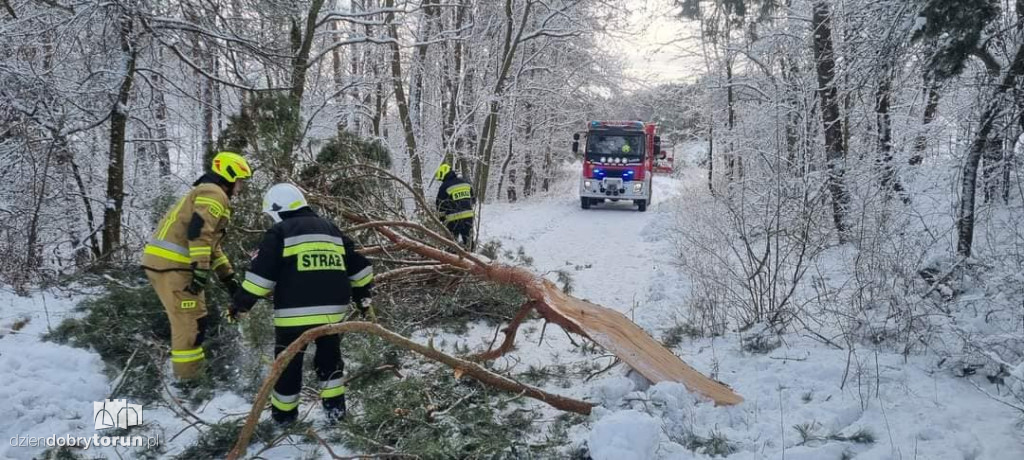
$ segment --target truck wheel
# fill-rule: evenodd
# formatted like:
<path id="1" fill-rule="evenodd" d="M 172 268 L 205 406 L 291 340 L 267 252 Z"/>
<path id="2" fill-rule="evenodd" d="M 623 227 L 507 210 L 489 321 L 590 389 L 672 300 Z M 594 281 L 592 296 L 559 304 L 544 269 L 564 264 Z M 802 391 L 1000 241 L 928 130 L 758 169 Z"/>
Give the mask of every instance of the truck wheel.
<path id="1" fill-rule="evenodd" d="M 647 201 L 645 200 L 637 200 L 638 210 L 639 211 L 644 213 L 647 209 Z"/>
<path id="2" fill-rule="evenodd" d="M 585 197 L 581 197 L 581 208 L 585 210 L 590 208 L 591 204 L 591 203 L 590 199 Z"/>

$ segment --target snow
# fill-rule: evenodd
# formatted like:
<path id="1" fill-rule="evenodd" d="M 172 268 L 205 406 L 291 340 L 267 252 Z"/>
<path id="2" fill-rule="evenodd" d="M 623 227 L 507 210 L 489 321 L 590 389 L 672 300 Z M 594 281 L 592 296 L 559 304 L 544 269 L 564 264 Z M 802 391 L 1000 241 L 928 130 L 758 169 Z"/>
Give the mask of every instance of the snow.
<path id="1" fill-rule="evenodd" d="M 552 324 L 545 331 L 538 319 L 521 326 L 514 351 L 494 364 L 496 369 L 509 369 L 513 376 L 533 366 L 563 365 L 565 373 L 538 384 L 547 390 L 599 404 L 585 423 L 569 428 L 570 448 L 585 447 L 594 459 L 664 459 L 713 458 L 709 438 L 724 439 L 733 450 L 729 459 L 838 459 L 845 455 L 860 459 L 1024 459 L 1024 435 L 1017 424 L 1022 414 L 994 399 L 1002 390 L 982 378 L 958 378 L 937 366 L 938 357 L 924 353 L 906 355 L 861 344 L 850 353 L 797 334 L 785 335 L 780 347 L 764 355 L 744 351 L 740 344 L 746 333 L 730 332 L 717 338 L 685 339 L 672 350 L 694 368 L 727 384 L 744 397 L 746 402 L 734 407 L 716 407 L 675 382 L 650 383 L 621 364 L 609 368 L 614 358 L 604 350 L 584 351 Z M 499 239 L 507 251 L 522 247 L 533 260 L 532 270 L 556 281 L 558 270 L 572 275 L 575 294 L 621 312 L 657 338 L 686 316 L 691 284 L 675 265 L 677 252 L 669 237 L 680 217 L 675 213 L 703 179 L 698 171 L 683 171 L 675 177 L 656 176 L 653 204 L 642 214 L 626 202 L 610 203 L 587 210 L 580 209 L 573 178 L 526 202 L 489 204 L 482 209 L 482 239 Z M 42 341 L 41 336 L 68 315 L 82 296 L 63 297 L 48 291 L 20 297 L 6 291 L 0 292 L 0 367 L 3 371 L 0 399 L 10 406 L 0 422 L 0 458 L 33 458 L 44 448 L 11 447 L 11 436 L 92 435 L 91 402 L 107 398 L 112 386 L 96 353 Z M 145 408 L 146 434 L 162 437 L 165 457 L 174 456 L 196 440 L 199 432 L 165 407 Z M 494 336 L 494 327 L 474 322 L 463 335 L 424 330 L 416 338 L 432 336 L 440 348 L 486 348 Z M 194 412 L 207 423 L 243 417 L 252 401 L 232 393 L 220 393 Z M 848 282 L 836 273 L 855 256 L 849 247 L 836 247 L 825 253 L 821 269 L 832 284 Z M 266 458 L 292 458 L 311 455 L 317 446 L 298 442 L 263 453 Z M 863 444 L 841 439 L 864 430 L 874 436 L 874 443 Z M 965 293 L 963 302 L 987 302 L 983 288 Z M 557 411 L 537 401 L 526 401 L 530 408 L 555 417 Z M 1005 372 L 1024 379 L 1024 364 L 1016 363 Z M 965 317 L 963 327 L 982 328 L 984 321 Z M 88 455 L 118 456 L 112 449 L 88 450 Z M 803 440 L 796 427 L 806 427 L 813 437 Z M 1003 281 L 1020 283 L 1019 273 Z M 18 331 L 11 330 L 25 319 L 29 321 Z M 348 453 L 341 446 L 331 446 L 339 454 Z"/>
<path id="2" fill-rule="evenodd" d="M 0 367 L 3 379 L 0 388 L 0 400 L 5 403 L 4 417 L 0 417 L 0 459 L 36 459 L 48 447 L 43 444 L 20 446 L 19 437 L 47 438 L 68 436 L 90 438 L 108 434 L 97 430 L 92 419 L 93 402 L 108 399 L 113 388 L 100 356 L 92 351 L 44 341 L 43 336 L 64 319 L 75 315 L 72 308 L 88 294 L 72 294 L 56 291 L 36 291 L 24 298 L 7 289 L 0 288 Z M 143 406 L 143 427 L 131 430 L 130 436 L 140 435 L 158 442 L 163 450 L 160 458 L 171 458 L 198 440 L 199 430 L 167 408 L 162 406 Z M 215 423 L 230 419 L 240 419 L 248 414 L 252 401 L 230 392 L 221 392 L 199 407 L 190 409 L 205 423 Z M 318 450 L 323 458 L 330 458 L 320 447 L 296 439 L 294 446 L 286 442 L 263 453 L 266 458 L 308 458 Z M 143 453 L 147 448 L 139 448 L 90 446 L 87 450 L 77 450 L 88 458 L 132 458 L 133 449 Z M 351 454 L 344 447 L 335 445 L 331 448 L 339 455 Z M 252 448 L 257 451 L 263 447 L 255 443 Z M 319 415 L 315 413 L 311 416 L 315 420 Z"/>
<path id="3" fill-rule="evenodd" d="M 4 417 L 0 418 L 0 458 L 32 458 L 38 450 L 11 446 L 10 438 L 17 436 L 35 436 L 40 437 L 92 429 L 92 401 L 105 399 L 108 389 L 108 382 L 103 372 L 103 364 L 98 355 L 88 351 L 41 341 L 41 336 L 47 332 L 47 313 L 55 313 L 50 323 L 55 326 L 74 303 L 66 299 L 57 299 L 46 293 L 36 293 L 29 297 L 19 297 L 5 290 L 0 295 L 0 367 L 3 371 L 3 383 L 0 387 L 0 401 L 5 401 Z M 23 321 L 28 321 L 16 331 L 12 330 Z"/>
<path id="4" fill-rule="evenodd" d="M 613 413 L 597 422 L 590 434 L 589 441 L 591 457 L 596 460 L 639 459 L 651 458 L 657 450 L 660 438 L 659 422 L 652 417 L 637 411 L 627 410 Z"/>
<path id="5" fill-rule="evenodd" d="M 978 386 L 995 395 L 998 390 L 983 380 L 959 379 L 938 368 L 935 355 L 902 355 L 884 349 L 856 348 L 852 354 L 797 335 L 785 335 L 782 346 L 768 354 L 754 354 L 741 350 L 742 334 L 733 332 L 714 339 L 686 339 L 673 350 L 687 363 L 736 389 L 747 401 L 735 407 L 717 407 L 687 391 L 681 384 L 666 382 L 648 387 L 627 377 L 622 365 L 588 381 L 574 380 L 570 386 L 547 382 L 544 389 L 600 404 L 582 430 L 574 432 L 574 445 L 586 445 L 594 458 L 711 458 L 712 452 L 685 446 L 692 435 L 706 440 L 717 433 L 736 449 L 728 458 L 839 458 L 845 454 L 866 459 L 915 458 L 942 459 L 1024 459 L 1024 436 L 1016 425 L 1022 415 L 978 390 Z M 701 190 L 702 173 L 691 169 L 674 177 L 656 176 L 654 202 L 646 213 L 638 212 L 627 203 L 611 203 L 588 210 L 580 209 L 572 184 L 529 202 L 491 204 L 485 207 L 481 232 L 482 240 L 499 239 L 506 250 L 521 247 L 534 259 L 533 270 L 554 280 L 556 270 L 568 271 L 573 278 L 574 294 L 621 312 L 657 338 L 684 317 L 690 284 L 673 264 L 675 251 L 668 239 L 685 191 Z M 496 366 L 511 366 L 513 374 L 530 366 L 561 364 L 570 369 L 583 369 L 596 358 L 574 349 L 565 335 L 548 330 L 542 345 L 538 345 L 538 333 L 521 332 L 514 352 Z M 824 255 L 823 269 L 836 272 L 854 256 L 849 247 L 838 247 Z M 462 341 L 485 347 L 493 335 L 493 329 L 472 330 Z M 863 429 L 875 436 L 872 444 L 826 439 L 829 435 L 850 436 Z M 802 440 L 797 425 L 807 425 L 820 439 Z M 540 320 L 525 324 L 521 331 L 539 328 Z M 611 357 L 595 359 L 602 369 L 611 363 Z M 1007 370 L 1013 374 L 1024 373 L 1024 365 Z"/>

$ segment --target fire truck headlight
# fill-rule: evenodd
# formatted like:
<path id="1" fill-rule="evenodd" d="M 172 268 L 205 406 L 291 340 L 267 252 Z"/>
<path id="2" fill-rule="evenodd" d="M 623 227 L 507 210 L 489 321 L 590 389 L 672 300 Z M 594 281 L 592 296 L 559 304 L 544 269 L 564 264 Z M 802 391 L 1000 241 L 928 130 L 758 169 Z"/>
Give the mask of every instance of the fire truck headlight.
<path id="1" fill-rule="evenodd" d="M 590 190 L 592 186 L 592 182 L 590 180 L 586 180 L 585 182 L 584 180 L 584 187 L 586 190 Z"/>
<path id="2" fill-rule="evenodd" d="M 633 192 L 636 193 L 641 193 L 643 189 L 643 183 L 641 182 L 639 183 L 635 183 L 633 186 Z"/>

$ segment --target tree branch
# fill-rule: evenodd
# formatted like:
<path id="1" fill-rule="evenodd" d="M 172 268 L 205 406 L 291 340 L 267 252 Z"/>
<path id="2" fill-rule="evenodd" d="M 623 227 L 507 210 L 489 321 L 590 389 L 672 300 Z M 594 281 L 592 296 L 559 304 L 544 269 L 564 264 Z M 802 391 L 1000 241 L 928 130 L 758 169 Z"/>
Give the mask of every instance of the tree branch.
<path id="1" fill-rule="evenodd" d="M 585 415 L 589 415 L 594 404 L 550 393 L 535 387 L 523 384 L 491 372 L 475 363 L 448 355 L 430 347 L 420 344 L 373 323 L 365 322 L 347 322 L 318 327 L 308 330 L 278 355 L 268 375 L 264 380 L 234 447 L 226 457 L 230 460 L 238 459 L 244 455 L 270 392 L 288 364 L 300 350 L 304 349 L 309 343 L 322 336 L 354 332 L 361 332 L 377 336 L 396 346 L 413 351 L 425 357 L 442 363 L 454 369 L 457 375 L 467 375 L 486 385 L 514 394 L 521 394 L 546 403 L 557 409 Z"/>

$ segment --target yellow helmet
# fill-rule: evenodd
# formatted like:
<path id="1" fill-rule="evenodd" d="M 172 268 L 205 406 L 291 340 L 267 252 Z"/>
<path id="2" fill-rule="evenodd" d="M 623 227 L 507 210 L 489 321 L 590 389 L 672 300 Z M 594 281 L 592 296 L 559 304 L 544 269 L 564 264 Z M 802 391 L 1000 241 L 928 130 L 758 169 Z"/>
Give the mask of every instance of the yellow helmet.
<path id="1" fill-rule="evenodd" d="M 232 183 L 239 179 L 246 179 L 252 176 L 251 169 L 246 161 L 240 154 L 232 152 L 218 152 L 213 159 L 211 168 L 212 172 L 225 179 L 227 182 Z"/>
<path id="2" fill-rule="evenodd" d="M 444 180 L 444 178 L 451 170 L 451 166 L 446 163 L 442 163 L 437 169 L 434 176 L 435 180 L 440 181 Z"/>

